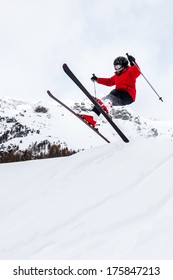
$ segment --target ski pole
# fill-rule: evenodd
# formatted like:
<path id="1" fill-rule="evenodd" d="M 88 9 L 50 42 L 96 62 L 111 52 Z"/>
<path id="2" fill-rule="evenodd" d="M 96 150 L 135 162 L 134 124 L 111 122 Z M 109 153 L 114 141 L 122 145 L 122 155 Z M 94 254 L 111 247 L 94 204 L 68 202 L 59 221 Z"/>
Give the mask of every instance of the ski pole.
<path id="1" fill-rule="evenodd" d="M 94 89 L 95 99 L 96 97 L 96 85 L 94 80 Z M 95 74 L 92 75 L 95 76 Z"/>
<path id="2" fill-rule="evenodd" d="M 148 80 L 141 71 L 139 67 L 136 63 L 135 61 L 134 63 L 135 65 L 140 72 L 143 77 L 152 89 L 159 98 L 159 101 L 160 99 L 163 103 L 163 100 L 161 96 L 159 96 L 159 94 L 157 92 Z M 127 57 L 129 57 L 128 53 L 126 53 Z"/>

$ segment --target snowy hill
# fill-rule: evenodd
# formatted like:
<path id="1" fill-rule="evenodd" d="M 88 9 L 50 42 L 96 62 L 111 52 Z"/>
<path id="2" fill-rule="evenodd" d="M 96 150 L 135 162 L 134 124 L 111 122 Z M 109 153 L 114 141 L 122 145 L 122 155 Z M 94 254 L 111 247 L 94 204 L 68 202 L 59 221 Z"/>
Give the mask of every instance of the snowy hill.
<path id="1" fill-rule="evenodd" d="M 70 157 L 22 162 L 0 165 L 1 180 L 0 191 L 0 259 L 173 259 L 173 245 L 172 241 L 173 231 L 173 187 L 172 178 L 173 156 L 173 147 L 172 142 L 157 137 L 132 141 L 128 144 L 118 141 L 117 143 L 107 144 L 78 153 Z"/>
<path id="2" fill-rule="evenodd" d="M 72 149 L 86 149 L 104 144 L 104 140 L 100 139 L 95 133 L 55 102 L 48 97 L 48 102 L 46 103 L 28 104 L 28 103 L 11 99 L 0 99 L 0 151 L 4 152 L 13 149 L 17 146 L 19 150 L 23 150 L 27 149 L 36 143 L 38 144 L 44 141 L 52 143 L 59 143 Z M 145 119 L 139 116 L 128 107 L 124 108 L 120 107 L 112 110 L 112 116 L 116 123 L 127 136 L 130 140 L 137 138 L 162 137 L 162 139 L 173 139 L 173 127 L 172 122 L 161 122 Z M 112 142 L 116 142 L 119 141 L 119 137 L 105 120 L 104 118 L 100 118 L 98 129 Z M 92 105 L 85 99 L 79 103 L 72 101 L 68 101 L 66 102 L 78 112 L 84 112 L 85 108 L 90 109 Z"/>

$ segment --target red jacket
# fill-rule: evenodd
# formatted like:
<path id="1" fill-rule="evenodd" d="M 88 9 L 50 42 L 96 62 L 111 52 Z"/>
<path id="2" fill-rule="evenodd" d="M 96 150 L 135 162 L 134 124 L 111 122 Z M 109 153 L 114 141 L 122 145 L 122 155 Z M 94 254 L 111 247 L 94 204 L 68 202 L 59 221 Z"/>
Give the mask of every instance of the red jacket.
<path id="1" fill-rule="evenodd" d="M 136 79 L 140 74 L 140 70 L 135 65 L 133 66 L 129 66 L 123 70 L 123 72 L 119 75 L 116 74 L 110 78 L 97 78 L 97 82 L 100 84 L 106 85 L 107 86 L 111 86 L 115 85 L 117 90 L 122 90 L 128 92 L 131 97 L 132 97 L 133 101 L 135 100 L 136 96 Z"/>

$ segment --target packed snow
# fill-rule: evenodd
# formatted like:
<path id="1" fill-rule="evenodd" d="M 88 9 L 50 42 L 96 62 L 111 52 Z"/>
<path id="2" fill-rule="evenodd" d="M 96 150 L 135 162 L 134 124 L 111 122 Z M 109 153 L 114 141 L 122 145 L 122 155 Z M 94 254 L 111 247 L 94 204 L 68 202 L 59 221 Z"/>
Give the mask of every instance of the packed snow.
<path id="1" fill-rule="evenodd" d="M 140 139 L 132 139 L 127 145 L 120 140 L 110 144 L 103 144 L 68 157 L 6 164 L 0 164 L 1 183 L 0 188 L 0 259 L 31 259 L 35 260 L 52 259 L 76 259 L 173 259 L 173 244 L 172 240 L 173 232 L 173 185 L 172 180 L 173 158 L 173 147 L 172 140 L 159 137 L 146 139 L 141 137 Z"/>

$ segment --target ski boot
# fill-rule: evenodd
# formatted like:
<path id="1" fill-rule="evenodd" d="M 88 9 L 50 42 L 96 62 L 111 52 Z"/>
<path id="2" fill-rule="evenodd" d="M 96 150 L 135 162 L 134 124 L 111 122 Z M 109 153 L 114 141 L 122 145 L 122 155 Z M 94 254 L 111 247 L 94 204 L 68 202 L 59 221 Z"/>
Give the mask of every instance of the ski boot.
<path id="1" fill-rule="evenodd" d="M 86 122 L 90 125 L 95 128 L 96 122 L 96 120 L 95 120 L 93 115 L 89 115 L 83 114 L 79 116 L 81 117 L 81 118 L 85 120 L 85 122 Z"/>
<path id="2" fill-rule="evenodd" d="M 107 107 L 103 102 L 103 101 L 97 98 L 95 98 L 97 102 L 103 110 L 107 113 L 108 113 L 108 108 Z"/>

